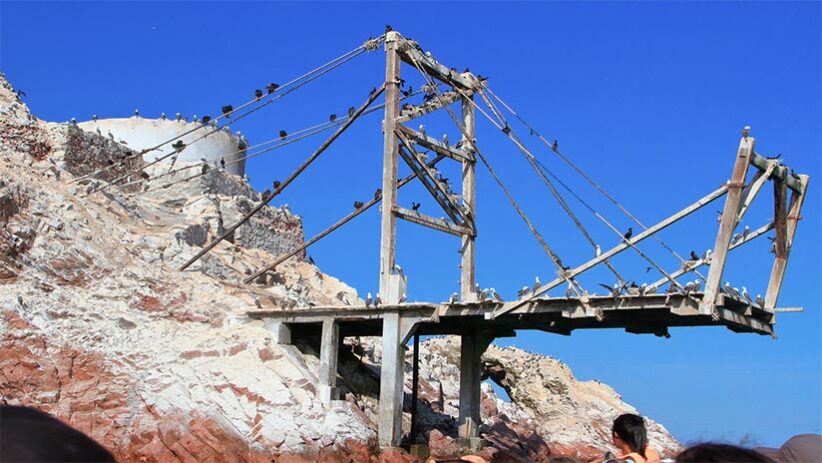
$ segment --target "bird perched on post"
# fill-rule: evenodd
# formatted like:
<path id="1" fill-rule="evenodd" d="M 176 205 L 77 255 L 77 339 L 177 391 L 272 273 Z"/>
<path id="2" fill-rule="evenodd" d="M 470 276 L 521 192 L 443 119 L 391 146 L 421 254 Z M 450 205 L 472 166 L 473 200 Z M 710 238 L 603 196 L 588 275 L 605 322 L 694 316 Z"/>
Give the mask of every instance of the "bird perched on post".
<path id="1" fill-rule="evenodd" d="M 256 100 L 260 100 L 263 96 L 263 91 L 259 89 L 256 89 L 254 93 L 255 97 Z"/>
<path id="2" fill-rule="evenodd" d="M 747 140 L 748 136 L 749 136 L 751 127 L 749 126 L 744 126 L 742 132 L 742 134 L 743 138 Z"/>
<path id="3" fill-rule="evenodd" d="M 284 140 L 287 136 L 287 132 L 284 130 L 280 130 L 279 132 L 279 136 L 281 140 Z"/>
<path id="4" fill-rule="evenodd" d="M 363 207 L 364 205 L 364 203 L 360 201 L 354 201 L 353 205 L 356 210 L 357 208 L 357 210 Z"/>
<path id="5" fill-rule="evenodd" d="M 632 227 L 629 227 L 629 228 L 625 234 L 624 233 L 623 237 L 625 240 L 629 240 L 633 235 L 633 231 Z"/>
<path id="6" fill-rule="evenodd" d="M 226 105 L 221 107 L 221 111 L 224 117 L 230 117 L 231 113 L 232 113 L 233 109 L 232 105 Z"/>

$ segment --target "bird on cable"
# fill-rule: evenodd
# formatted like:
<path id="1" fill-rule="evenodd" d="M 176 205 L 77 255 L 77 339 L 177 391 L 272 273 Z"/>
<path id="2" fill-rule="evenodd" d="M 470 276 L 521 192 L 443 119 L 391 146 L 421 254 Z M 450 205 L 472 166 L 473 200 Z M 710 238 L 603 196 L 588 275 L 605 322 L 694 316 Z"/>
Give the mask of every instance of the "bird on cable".
<path id="1" fill-rule="evenodd" d="M 364 203 L 360 201 L 354 201 L 353 204 L 354 208 L 358 210 L 364 206 Z"/>
<path id="2" fill-rule="evenodd" d="M 558 151 L 558 141 L 555 139 L 552 144 L 551 147 L 551 148 L 554 152 Z"/>
<path id="3" fill-rule="evenodd" d="M 263 192 L 262 197 L 264 199 L 268 198 L 271 194 L 271 190 L 269 189 L 267 189 Z"/>
<path id="4" fill-rule="evenodd" d="M 623 236 L 623 237 L 625 240 L 629 240 L 633 235 L 633 228 L 631 227 L 629 227 L 627 231 Z"/>
<path id="5" fill-rule="evenodd" d="M 222 169 L 225 169 L 226 163 L 224 158 L 221 158 L 220 161 L 220 165 Z"/>
<path id="6" fill-rule="evenodd" d="M 541 282 L 539 277 L 537 275 L 535 278 L 535 281 L 532 287 L 532 292 L 536 293 L 539 289 L 541 285 Z"/>
<path id="7" fill-rule="evenodd" d="M 287 136 L 287 132 L 284 130 L 280 130 L 279 132 L 279 136 L 281 140 L 284 140 Z"/>
<path id="8" fill-rule="evenodd" d="M 231 105 L 226 105 L 221 107 L 221 111 L 224 117 L 230 117 L 231 114 L 233 110 L 233 106 Z"/>
<path id="9" fill-rule="evenodd" d="M 506 123 L 504 127 L 501 129 L 503 133 L 507 135 L 510 134 L 511 130 L 507 123 Z"/>
<path id="10" fill-rule="evenodd" d="M 366 308 L 370 308 L 372 306 L 373 300 L 372 295 L 369 291 L 367 294 L 367 296 L 365 301 L 366 307 Z"/>
<path id="11" fill-rule="evenodd" d="M 176 143 L 172 144 L 172 146 L 175 150 L 176 151 L 182 151 L 186 146 L 186 145 L 182 140 L 178 140 Z"/>
<path id="12" fill-rule="evenodd" d="M 275 190 L 279 188 L 281 186 L 281 182 L 278 180 L 274 180 L 272 183 L 272 185 Z"/>
<path id="13" fill-rule="evenodd" d="M 390 25 L 386 25 L 385 28 L 385 33 L 387 33 L 393 30 L 392 26 Z"/>
<path id="14" fill-rule="evenodd" d="M 133 115 L 134 117 L 138 117 L 138 118 L 140 117 L 139 110 L 137 109 L 135 109 Z"/>
<path id="15" fill-rule="evenodd" d="M 750 304 L 752 304 L 752 301 L 750 296 L 745 286 L 744 287 L 743 285 L 741 294 L 742 298 Z"/>
<path id="16" fill-rule="evenodd" d="M 411 210 L 415 212 L 417 212 L 422 204 L 415 202 L 412 201 L 412 205 Z"/>
<path id="17" fill-rule="evenodd" d="M 763 297 L 759 294 L 758 293 L 755 299 L 756 304 L 760 306 L 760 307 L 764 307 L 765 303 L 765 301 Z"/>
<path id="18" fill-rule="evenodd" d="M 254 92 L 255 98 L 256 100 L 260 100 L 263 96 L 263 91 L 259 89 L 256 89 Z"/>
<path id="19" fill-rule="evenodd" d="M 329 115 L 329 122 L 333 122 L 332 123 L 336 120 L 337 116 L 337 115 L 332 113 L 332 114 Z"/>
<path id="20" fill-rule="evenodd" d="M 353 116 L 356 110 L 353 106 L 348 108 L 348 116 L 349 118 L 353 117 Z"/>
<path id="21" fill-rule="evenodd" d="M 182 120 L 182 116 L 180 112 L 176 113 L 175 118 L 177 122 L 178 120 L 178 122 Z"/>
<path id="22" fill-rule="evenodd" d="M 694 250 L 691 250 L 690 253 L 690 260 L 695 261 L 699 260 L 699 256 L 696 254 Z"/>
<path id="23" fill-rule="evenodd" d="M 405 97 L 409 97 L 413 92 L 413 87 L 409 86 L 407 90 L 401 90 L 402 95 Z"/>
<path id="24" fill-rule="evenodd" d="M 203 125 L 204 125 L 208 124 L 211 120 L 211 117 L 208 115 L 204 115 L 201 121 Z"/>
<path id="25" fill-rule="evenodd" d="M 374 193 L 374 199 L 378 199 L 382 196 L 382 192 L 381 188 L 377 188 Z"/>
<path id="26" fill-rule="evenodd" d="M 266 87 L 267 93 L 270 94 L 277 90 L 279 87 L 279 85 L 275 83 L 269 83 Z"/>
<path id="27" fill-rule="evenodd" d="M 372 87 L 372 88 L 369 92 L 369 96 L 373 95 L 375 94 L 377 89 L 375 88 L 377 87 Z"/>

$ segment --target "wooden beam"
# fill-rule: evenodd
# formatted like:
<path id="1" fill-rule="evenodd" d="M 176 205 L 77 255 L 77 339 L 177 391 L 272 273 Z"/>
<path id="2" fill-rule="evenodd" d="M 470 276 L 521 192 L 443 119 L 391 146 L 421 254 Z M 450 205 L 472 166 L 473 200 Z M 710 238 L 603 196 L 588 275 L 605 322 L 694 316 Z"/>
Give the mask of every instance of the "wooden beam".
<path id="1" fill-rule="evenodd" d="M 638 234 L 631 239 L 623 242 L 603 253 L 598 257 L 590 260 L 573 269 L 566 271 L 566 277 L 560 277 L 540 287 L 532 294 L 511 302 L 506 303 L 494 312 L 493 318 L 503 315 L 517 308 L 538 296 L 563 283 L 568 278 L 573 278 L 618 254 L 658 232 L 686 217 L 727 193 L 729 185 L 724 185 L 680 211 Z"/>
<path id="2" fill-rule="evenodd" d="M 353 211 L 326 229 L 305 242 L 301 245 L 293 250 L 285 254 L 278 257 L 274 262 L 255 272 L 250 276 L 242 281 L 247 284 L 253 281 L 264 273 L 272 270 L 285 261 L 299 253 L 363 213 L 382 200 L 382 194 L 363 204 L 363 206 Z M 399 181 L 397 189 L 401 188 L 412 180 L 417 177 L 417 173 L 413 173 Z M 431 168 L 444 158 L 443 156 L 438 156 L 428 164 Z"/>
<path id="3" fill-rule="evenodd" d="M 396 121 L 399 111 L 400 89 L 400 63 L 398 51 L 402 38 L 399 33 L 390 30 L 386 35 L 385 48 L 386 60 L 384 131 L 383 162 L 382 188 L 383 204 L 381 216 L 380 269 L 380 294 L 388 294 L 391 274 L 395 263 L 396 220 L 392 210 L 397 205 L 398 146 L 395 129 Z M 394 303 L 398 301 L 386 301 L 386 303 Z"/>
<path id="4" fill-rule="evenodd" d="M 401 112 L 400 116 L 396 119 L 398 123 L 403 123 L 426 115 L 443 108 L 443 103 L 449 105 L 460 100 L 461 96 L 458 92 L 454 91 L 442 92 L 442 104 L 440 99 L 435 99 L 419 105 L 412 105 L 406 110 Z M 473 92 L 466 91 L 467 95 Z"/>
<path id="5" fill-rule="evenodd" d="M 475 115 L 473 103 L 470 98 L 466 96 L 461 101 L 462 124 L 463 126 L 461 142 L 464 150 L 471 153 L 470 159 L 463 159 L 462 164 L 462 199 L 463 211 L 469 218 L 473 234 L 463 234 L 461 243 L 460 284 L 462 301 L 467 302 L 477 301 L 480 296 L 475 289 L 475 252 L 476 224 L 476 163 L 472 151 L 476 137 L 475 124 Z"/>
<path id="6" fill-rule="evenodd" d="M 798 223 L 801 218 L 801 211 L 806 195 L 809 179 L 808 175 L 800 175 L 800 192 L 793 192 L 791 196 L 791 203 L 786 217 L 784 212 L 785 188 L 788 182 L 783 182 L 778 187 L 775 182 L 775 220 L 785 220 L 784 232 L 780 234 L 780 228 L 777 223 L 776 250 L 777 254 L 773 266 L 765 298 L 765 309 L 774 309 L 777 303 L 780 290 Z"/>
<path id="7" fill-rule="evenodd" d="M 410 222 L 440 231 L 457 236 L 472 235 L 473 231 L 466 227 L 455 224 L 445 219 L 438 219 L 413 211 L 400 207 L 394 207 L 394 213 L 397 217 Z"/>
<path id="8" fill-rule="evenodd" d="M 755 144 L 755 138 L 748 136 L 744 136 L 740 141 L 732 175 L 728 185 L 728 194 L 722 214 L 719 229 L 714 247 L 714 252 L 708 275 L 706 280 L 703 299 L 700 305 L 700 312 L 704 314 L 713 314 L 720 288 L 721 278 L 724 271 L 725 264 L 733 232 L 738 223 L 737 215 L 748 168 Z"/>
<path id="9" fill-rule="evenodd" d="M 770 177 L 775 179 L 780 178 L 786 181 L 789 189 L 796 192 L 801 192 L 801 183 L 798 177 L 791 174 L 788 167 L 780 164 L 771 172 Z M 751 165 L 762 171 L 766 170 L 771 159 L 768 159 L 755 152 L 751 158 Z"/>
<path id="10" fill-rule="evenodd" d="M 749 208 L 753 201 L 769 178 L 771 173 L 777 165 L 776 161 L 770 161 L 769 167 L 764 171 L 758 171 L 749 185 L 743 190 L 742 197 L 737 214 L 737 222 L 740 222 Z M 781 179 L 775 179 L 775 181 L 781 181 Z"/>
<path id="11" fill-rule="evenodd" d="M 424 54 L 411 42 L 405 39 L 401 39 L 401 43 L 398 49 L 400 58 L 407 63 L 413 66 L 416 62 L 431 76 L 453 87 L 457 87 L 468 90 L 473 90 L 478 81 L 445 66 L 435 60 L 435 59 Z"/>
<path id="12" fill-rule="evenodd" d="M 403 125 L 398 124 L 397 129 L 401 131 L 403 135 L 415 143 L 445 156 L 460 162 L 467 161 L 474 161 L 473 155 L 466 150 L 460 149 L 445 145 L 444 143 L 431 137 L 426 134 L 416 131 Z"/>

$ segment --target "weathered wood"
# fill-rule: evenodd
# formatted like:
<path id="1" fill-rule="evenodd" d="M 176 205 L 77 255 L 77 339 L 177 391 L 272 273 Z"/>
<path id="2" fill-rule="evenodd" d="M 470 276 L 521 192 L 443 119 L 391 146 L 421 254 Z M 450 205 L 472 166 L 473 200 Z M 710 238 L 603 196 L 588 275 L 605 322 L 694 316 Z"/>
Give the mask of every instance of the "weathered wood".
<path id="1" fill-rule="evenodd" d="M 274 262 L 255 272 L 250 276 L 242 281 L 247 284 L 253 281 L 266 272 L 274 269 L 283 262 L 305 250 L 310 246 L 366 211 L 382 200 L 382 194 L 363 204 L 363 206 L 353 211 L 323 231 L 319 233 L 293 250 L 277 258 Z M 417 177 L 417 173 L 413 173 L 398 182 L 398 189 L 401 188 Z M 429 168 L 434 166 L 445 157 L 438 156 L 428 164 Z"/>
<path id="2" fill-rule="evenodd" d="M 419 378 L 419 355 L 420 345 L 419 334 L 415 334 L 413 338 L 412 374 L 411 399 L 411 418 L 409 435 L 411 444 L 415 444 L 417 436 L 418 407 L 417 404 L 418 400 Z"/>
<path id="3" fill-rule="evenodd" d="M 476 136 L 475 125 L 475 116 L 473 104 L 469 97 L 463 97 L 461 104 L 462 126 L 462 148 L 471 154 L 470 159 L 462 160 L 462 211 L 469 217 L 473 233 L 462 235 L 461 245 L 460 284 L 462 302 L 472 302 L 478 300 L 479 296 L 476 291 L 475 284 L 475 268 L 476 264 L 475 256 L 476 220 L 476 163 L 472 151 Z"/>
<path id="4" fill-rule="evenodd" d="M 447 146 L 442 142 L 431 137 L 426 134 L 416 131 L 404 125 L 398 124 L 397 129 L 401 131 L 406 138 L 419 145 L 450 158 L 461 162 L 474 160 L 473 156 L 468 150 L 455 148 L 451 146 Z"/>
<path id="5" fill-rule="evenodd" d="M 413 211 L 400 207 L 395 207 L 394 212 L 397 217 L 410 222 L 460 237 L 466 235 L 472 235 L 473 231 L 466 227 L 455 224 L 445 219 L 438 219 Z"/>
<path id="6" fill-rule="evenodd" d="M 780 178 L 786 181 L 788 188 L 795 192 L 801 192 L 801 183 L 799 178 L 791 175 L 790 170 L 787 166 L 779 165 L 771 172 L 770 177 L 774 179 Z M 770 161 L 773 161 L 755 152 L 751 158 L 751 165 L 762 171 L 766 170 Z"/>
<path id="7" fill-rule="evenodd" d="M 454 69 L 450 69 L 435 60 L 434 58 L 427 56 L 417 49 L 407 40 L 401 39 L 402 44 L 399 48 L 399 54 L 402 60 L 412 65 L 419 64 L 430 76 L 435 78 L 446 84 L 468 90 L 472 90 L 477 82 L 473 79 L 467 78 Z"/>
<path id="8" fill-rule="evenodd" d="M 618 254 L 649 237 L 684 218 L 726 194 L 728 190 L 728 185 L 722 186 L 680 211 L 636 235 L 630 240 L 619 244 L 597 257 L 586 262 L 575 268 L 566 271 L 566 276 L 557 278 L 548 283 L 541 286 L 533 293 L 511 302 L 506 303 L 494 313 L 493 318 L 499 317 L 516 309 L 535 297 L 544 293 L 566 281 L 566 278 L 573 278 Z"/>
<path id="9" fill-rule="evenodd" d="M 420 105 L 413 106 L 408 110 L 402 111 L 397 120 L 398 123 L 404 123 L 431 113 L 440 109 L 443 109 L 443 103 L 449 105 L 459 101 L 461 97 L 460 93 L 453 91 L 448 91 L 441 94 L 442 98 L 429 101 Z M 474 92 L 468 91 L 463 92 L 467 94 L 471 94 Z"/>
<path id="10" fill-rule="evenodd" d="M 227 229 L 222 235 L 215 239 L 193 257 L 180 267 L 180 271 L 184 270 L 199 259 L 227 237 L 232 235 L 236 229 L 247 221 L 269 203 L 272 199 L 278 195 L 291 183 L 314 161 L 365 111 L 376 98 L 382 94 L 386 87 L 382 85 L 379 90 L 370 95 L 364 104 L 341 126 L 327 139 L 270 194 L 236 223 Z"/>
<path id="11" fill-rule="evenodd" d="M 397 205 L 398 147 L 395 126 L 399 110 L 400 80 L 400 62 L 397 50 L 402 40 L 400 34 L 394 31 L 389 31 L 386 35 L 385 45 L 386 59 L 385 100 L 383 162 L 382 188 L 383 204 L 381 216 L 380 271 L 380 294 L 387 294 L 387 289 L 391 283 L 390 276 L 395 263 L 396 219 L 392 209 Z"/>
<path id="12" fill-rule="evenodd" d="M 784 232 L 780 234 L 780 228 L 777 223 L 776 250 L 777 254 L 773 266 L 765 298 L 765 309 L 774 309 L 777 303 L 788 260 L 799 221 L 801 217 L 801 210 L 806 196 L 809 179 L 808 175 L 800 175 L 800 192 L 793 192 L 791 196 L 791 203 L 786 218 L 784 212 L 785 191 L 786 182 L 780 185 L 775 184 L 775 220 L 785 220 Z"/>
<path id="13" fill-rule="evenodd" d="M 339 344 L 340 340 L 339 335 L 339 326 L 337 322 L 334 318 L 329 317 L 323 321 L 320 349 L 320 366 L 318 378 L 318 390 L 321 402 L 325 405 L 330 405 L 331 401 L 337 399 L 337 393 L 336 382 Z"/>
<path id="14" fill-rule="evenodd" d="M 775 161 L 771 161 L 770 166 L 764 171 L 758 171 L 749 185 L 744 188 L 737 215 L 737 222 L 741 222 L 744 216 L 761 189 L 768 180 L 772 171 L 773 171 L 777 164 Z M 777 178 L 775 181 L 779 181 Z"/>
<path id="15" fill-rule="evenodd" d="M 738 223 L 737 215 L 748 168 L 755 144 L 755 138 L 748 136 L 744 136 L 740 141 L 732 175 L 728 184 L 728 194 L 722 214 L 711 263 L 706 281 L 703 299 L 700 305 L 700 311 L 704 314 L 712 314 L 716 303 L 716 299 L 719 292 L 721 280 L 733 232 Z"/>

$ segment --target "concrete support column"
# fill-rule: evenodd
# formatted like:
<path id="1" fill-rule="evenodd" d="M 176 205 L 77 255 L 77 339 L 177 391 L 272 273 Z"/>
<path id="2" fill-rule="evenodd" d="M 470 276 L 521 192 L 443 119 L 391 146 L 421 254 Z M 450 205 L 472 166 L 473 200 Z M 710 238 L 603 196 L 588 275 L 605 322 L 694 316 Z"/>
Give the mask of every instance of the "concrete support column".
<path id="1" fill-rule="evenodd" d="M 494 337 L 483 333 L 461 335 L 460 362 L 459 429 L 459 437 L 464 440 L 464 444 L 475 447 L 473 442 L 478 436 L 477 431 L 481 420 L 480 413 L 481 391 L 481 356 Z"/>
<path id="2" fill-rule="evenodd" d="M 325 405 L 330 405 L 331 401 L 337 399 L 336 381 L 339 343 L 339 326 L 335 319 L 328 318 L 323 321 L 320 351 L 320 369 L 318 379 L 318 392 L 321 402 Z"/>
<path id="3" fill-rule="evenodd" d="M 402 419 L 404 380 L 404 348 L 401 343 L 403 339 L 402 320 L 398 313 L 385 313 L 383 320 L 382 347 L 378 435 L 380 447 L 395 447 L 400 445 L 402 434 Z"/>
<path id="4" fill-rule="evenodd" d="M 291 344 L 291 330 L 286 324 L 278 321 L 273 321 L 269 319 L 265 319 L 264 323 L 271 336 L 271 342 L 275 344 Z"/>

